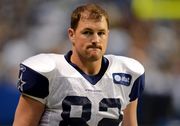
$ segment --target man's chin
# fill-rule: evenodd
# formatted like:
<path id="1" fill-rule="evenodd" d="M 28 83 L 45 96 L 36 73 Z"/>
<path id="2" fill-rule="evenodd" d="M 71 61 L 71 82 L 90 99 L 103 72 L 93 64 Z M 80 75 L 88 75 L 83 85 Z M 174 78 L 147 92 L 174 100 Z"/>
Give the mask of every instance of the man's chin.
<path id="1" fill-rule="evenodd" d="M 89 60 L 94 61 L 96 61 L 100 59 L 101 58 L 102 58 L 103 53 L 101 49 L 91 49 L 87 51 L 85 57 L 86 58 Z"/>
<path id="2" fill-rule="evenodd" d="M 100 53 L 91 53 L 91 56 L 90 54 L 89 59 L 91 59 L 91 61 L 96 61 L 102 58 L 102 54 Z"/>

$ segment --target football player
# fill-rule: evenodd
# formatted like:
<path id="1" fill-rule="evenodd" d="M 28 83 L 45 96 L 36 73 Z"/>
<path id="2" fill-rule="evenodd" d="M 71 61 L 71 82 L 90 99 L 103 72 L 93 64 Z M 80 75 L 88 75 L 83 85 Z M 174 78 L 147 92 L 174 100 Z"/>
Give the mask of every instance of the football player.
<path id="1" fill-rule="evenodd" d="M 68 31 L 69 38 L 72 43 L 72 50 L 63 55 L 59 54 L 40 54 L 29 58 L 20 64 L 20 69 L 18 87 L 19 90 L 22 94 L 19 100 L 19 103 L 17 107 L 13 126 L 35 126 L 39 125 L 46 126 L 122 126 L 137 126 L 137 101 L 143 90 L 144 86 L 144 68 L 139 62 L 133 59 L 126 57 L 111 55 L 105 55 L 105 53 L 108 41 L 109 31 L 109 19 L 106 11 L 99 6 L 94 4 L 88 4 L 77 7 L 73 12 L 71 16 L 71 25 Z"/>

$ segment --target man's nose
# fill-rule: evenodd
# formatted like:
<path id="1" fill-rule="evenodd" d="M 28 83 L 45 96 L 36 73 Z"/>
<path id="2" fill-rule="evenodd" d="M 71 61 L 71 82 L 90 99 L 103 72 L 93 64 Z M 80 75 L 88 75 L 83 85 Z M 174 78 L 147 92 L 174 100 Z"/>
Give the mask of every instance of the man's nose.
<path id="1" fill-rule="evenodd" d="M 91 42 L 96 43 L 100 42 L 100 38 L 98 34 L 96 33 L 94 34 L 93 35 L 91 41 Z"/>

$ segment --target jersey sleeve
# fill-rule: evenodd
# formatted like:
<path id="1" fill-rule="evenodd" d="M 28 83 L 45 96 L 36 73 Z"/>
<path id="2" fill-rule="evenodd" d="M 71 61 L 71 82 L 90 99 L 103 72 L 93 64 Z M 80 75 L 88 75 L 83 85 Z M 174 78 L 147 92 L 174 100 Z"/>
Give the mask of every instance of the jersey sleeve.
<path id="1" fill-rule="evenodd" d="M 135 100 L 141 96 L 143 92 L 145 85 L 145 70 L 142 64 L 136 60 L 132 59 L 131 58 L 128 64 L 128 67 L 133 76 L 133 81 L 134 79 L 133 83 L 129 96 L 130 100 L 129 100 L 130 102 Z"/>
<path id="2" fill-rule="evenodd" d="M 17 85 L 18 88 L 21 93 L 27 96 L 37 100 L 45 104 L 47 98 L 49 94 L 50 85 L 51 75 L 55 66 L 54 64 L 48 56 L 44 54 L 39 54 L 41 55 L 34 56 L 26 60 L 20 64 L 19 77 L 19 79 Z"/>
<path id="3" fill-rule="evenodd" d="M 145 86 L 145 73 L 144 73 L 138 77 L 135 81 L 131 90 L 131 93 L 129 94 L 130 100 L 130 102 L 135 100 L 141 96 Z"/>

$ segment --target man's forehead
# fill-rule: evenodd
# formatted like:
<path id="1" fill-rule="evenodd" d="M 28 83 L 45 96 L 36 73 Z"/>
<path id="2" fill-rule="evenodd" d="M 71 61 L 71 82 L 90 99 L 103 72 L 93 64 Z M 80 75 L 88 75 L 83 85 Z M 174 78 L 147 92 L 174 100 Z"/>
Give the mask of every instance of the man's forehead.
<path id="1" fill-rule="evenodd" d="M 101 21 L 97 21 L 84 19 L 85 20 L 81 20 L 79 23 L 78 28 L 80 31 L 82 30 L 86 30 L 95 31 L 93 30 L 98 31 L 107 31 L 108 30 L 106 21 L 105 20 L 105 19 Z"/>
<path id="2" fill-rule="evenodd" d="M 87 26 L 92 26 L 96 25 L 104 27 L 107 23 L 105 19 L 106 18 L 103 18 L 99 20 L 93 19 L 89 19 L 84 18 L 80 19 L 80 20 L 78 24 L 80 25 Z"/>

